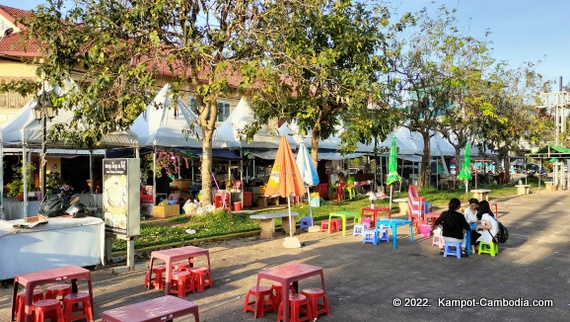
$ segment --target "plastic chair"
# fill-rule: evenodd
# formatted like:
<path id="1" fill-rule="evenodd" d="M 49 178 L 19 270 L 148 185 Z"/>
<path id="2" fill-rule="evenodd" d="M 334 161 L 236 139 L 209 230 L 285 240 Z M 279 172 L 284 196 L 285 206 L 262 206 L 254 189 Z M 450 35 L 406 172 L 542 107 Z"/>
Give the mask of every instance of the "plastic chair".
<path id="1" fill-rule="evenodd" d="M 411 184 L 408 189 L 408 212 L 409 220 L 412 221 L 412 225 L 416 228 L 416 233 L 419 233 L 419 222 L 421 222 L 425 213 L 425 204 L 426 202 L 424 198 L 419 197 L 416 187 Z"/>
<path id="2" fill-rule="evenodd" d="M 446 242 L 444 248 L 444 257 L 447 257 L 448 255 L 455 256 L 460 259 L 461 257 L 461 243 L 456 243 Z"/>
<path id="3" fill-rule="evenodd" d="M 348 193 L 348 197 L 353 200 L 356 196 L 355 187 L 355 177 L 348 177 L 346 184 L 345 189 Z"/>
<path id="4" fill-rule="evenodd" d="M 353 227 L 353 236 L 362 235 L 364 231 L 368 229 L 368 226 L 364 224 L 355 224 Z"/>
<path id="5" fill-rule="evenodd" d="M 388 233 L 388 230 L 389 226 L 380 226 L 380 227 L 375 235 L 375 243 L 373 244 L 377 245 L 380 241 L 385 241 L 389 243 L 390 241 Z"/>
<path id="6" fill-rule="evenodd" d="M 376 244 L 375 234 L 376 234 L 375 230 L 364 230 L 362 233 L 363 242 L 362 242 L 363 244 L 368 243 Z"/>
<path id="7" fill-rule="evenodd" d="M 243 312 L 251 311 L 254 312 L 254 318 L 263 317 L 266 312 L 274 310 L 274 296 L 271 287 L 267 286 L 260 286 L 256 289 L 255 285 L 248 290 L 248 292 L 245 297 L 244 303 L 244 307 Z M 255 307 L 257 297 L 259 297 L 258 306 L 259 307 Z M 250 301 L 250 297 L 254 297 L 252 301 Z"/>
<path id="8" fill-rule="evenodd" d="M 290 317 L 290 321 L 295 322 L 301 322 L 305 321 L 309 322 L 313 322 L 313 316 L 311 308 L 308 300 L 306 296 L 302 294 L 289 294 Z M 278 321 L 283 321 L 283 305 L 281 304 L 278 311 Z"/>
<path id="9" fill-rule="evenodd" d="M 499 245 L 493 242 L 480 242 L 478 252 L 479 255 L 484 254 L 490 254 L 491 256 L 495 256 L 499 254 L 498 246 Z"/>
<path id="10" fill-rule="evenodd" d="M 66 322 L 71 322 L 80 319 L 86 319 L 90 322 L 93 321 L 93 313 L 91 307 L 91 301 L 89 293 L 81 292 L 83 293 L 73 293 L 65 296 L 63 300 L 64 306 L 64 314 Z M 78 315 L 72 315 L 77 312 L 81 313 Z M 81 304 L 81 307 L 80 307 L 76 304 Z"/>

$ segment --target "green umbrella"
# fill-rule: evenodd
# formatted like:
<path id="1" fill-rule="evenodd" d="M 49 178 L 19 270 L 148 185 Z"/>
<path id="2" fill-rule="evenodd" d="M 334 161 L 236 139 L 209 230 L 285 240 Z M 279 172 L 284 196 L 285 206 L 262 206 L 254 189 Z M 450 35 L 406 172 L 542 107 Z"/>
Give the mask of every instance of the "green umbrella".
<path id="1" fill-rule="evenodd" d="M 464 154 L 461 171 L 458 175 L 458 179 L 467 181 L 465 183 L 466 195 L 466 199 L 468 199 L 468 182 L 472 177 L 471 171 L 470 152 L 470 147 L 469 143 L 467 143 L 464 150 Z"/>
<path id="2" fill-rule="evenodd" d="M 389 168 L 389 172 L 387 176 L 386 183 L 388 185 L 390 185 L 390 190 L 389 209 L 391 209 L 392 203 L 392 194 L 393 188 L 392 184 L 400 181 L 401 179 L 397 172 L 397 153 L 396 138 L 392 137 L 391 145 L 388 164 Z"/>

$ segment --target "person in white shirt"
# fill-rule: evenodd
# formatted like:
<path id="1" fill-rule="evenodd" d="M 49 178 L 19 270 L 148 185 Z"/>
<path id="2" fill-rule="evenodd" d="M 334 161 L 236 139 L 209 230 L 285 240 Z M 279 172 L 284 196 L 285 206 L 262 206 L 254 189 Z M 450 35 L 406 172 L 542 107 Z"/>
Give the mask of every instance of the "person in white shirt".
<path id="1" fill-rule="evenodd" d="M 477 243 L 482 242 L 493 242 L 493 236 L 495 236 L 499 230 L 499 224 L 490 208 L 489 202 L 485 201 L 481 201 L 479 204 L 477 218 L 481 221 L 477 226 L 480 236 L 477 240 Z"/>
<path id="2" fill-rule="evenodd" d="M 469 200 L 469 204 L 468 208 L 464 211 L 464 215 L 467 222 L 471 224 L 473 223 L 477 223 L 478 221 L 477 214 L 478 210 L 479 202 L 476 198 L 473 198 Z M 475 231 L 477 230 L 473 230 L 465 233 L 469 233 L 471 234 L 470 239 L 471 241 L 471 245 L 466 245 L 471 248 L 471 252 L 473 253 L 475 252 L 475 248 L 474 248 L 476 241 L 480 236 L 479 232 Z"/>

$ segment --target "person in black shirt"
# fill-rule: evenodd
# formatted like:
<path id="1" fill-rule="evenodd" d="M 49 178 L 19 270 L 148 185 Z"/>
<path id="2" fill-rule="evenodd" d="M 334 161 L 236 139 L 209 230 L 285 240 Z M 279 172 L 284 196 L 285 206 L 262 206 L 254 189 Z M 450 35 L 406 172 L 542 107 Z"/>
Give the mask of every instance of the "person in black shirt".
<path id="1" fill-rule="evenodd" d="M 71 186 L 68 181 L 65 181 L 61 187 L 58 190 L 57 196 L 61 199 L 65 206 L 66 205 L 71 205 L 79 202 L 80 201 L 80 197 L 75 195 L 74 189 Z"/>
<path id="2" fill-rule="evenodd" d="M 156 178 L 156 189 L 157 193 L 163 193 L 167 195 L 170 193 L 170 184 L 172 180 L 167 174 L 166 168 L 162 168 L 161 171 L 161 176 Z"/>
<path id="3" fill-rule="evenodd" d="M 436 221 L 436 225 L 442 225 L 443 229 L 443 237 L 446 242 L 461 243 L 462 253 L 462 258 L 467 256 L 465 248 L 466 246 L 466 241 L 464 238 L 464 229 L 469 231 L 470 227 L 463 214 L 457 211 L 461 205 L 460 199 L 454 198 L 450 200 L 447 211 L 444 211 Z M 443 249 L 441 249 L 441 253 L 443 254 Z"/>

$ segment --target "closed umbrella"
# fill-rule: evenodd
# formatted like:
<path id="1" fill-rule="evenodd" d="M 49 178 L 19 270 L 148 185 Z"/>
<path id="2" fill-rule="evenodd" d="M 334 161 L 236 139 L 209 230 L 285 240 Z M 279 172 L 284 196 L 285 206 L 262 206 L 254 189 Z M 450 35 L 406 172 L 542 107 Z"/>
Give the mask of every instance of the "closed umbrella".
<path id="1" fill-rule="evenodd" d="M 458 175 L 458 179 L 461 180 L 465 180 L 465 186 L 466 202 L 468 202 L 468 183 L 469 181 L 472 177 L 471 171 L 470 152 L 470 145 L 471 144 L 467 143 L 464 150 L 464 155 L 462 163 L 462 167 L 460 172 Z"/>
<path id="2" fill-rule="evenodd" d="M 292 219 L 290 201 L 290 197 L 298 197 L 303 195 L 306 190 L 294 157 L 287 140 L 285 136 L 282 136 L 278 149 L 275 161 L 265 190 L 267 195 L 274 196 L 278 195 L 288 199 L 289 225 L 290 236 L 285 239 L 283 246 L 287 248 L 297 248 L 301 247 L 299 240 L 293 237 Z"/>
<path id="3" fill-rule="evenodd" d="M 397 150 L 396 139 L 394 136 L 392 139 L 388 162 L 389 170 L 386 181 L 386 185 L 390 185 L 390 190 L 389 209 L 391 210 L 392 205 L 393 193 L 393 183 L 399 182 L 402 178 L 398 175 L 397 168 Z"/>
<path id="4" fill-rule="evenodd" d="M 310 157 L 309 153 L 304 143 L 301 141 L 298 152 L 296 162 L 302 179 L 306 187 L 309 203 L 310 214 L 311 220 L 311 226 L 313 226 L 313 221 L 311 199 L 309 188 L 310 186 L 314 186 L 319 184 L 319 179 L 317 171 L 315 165 Z M 309 227 L 309 231 L 316 230 Z M 320 227 L 318 230 L 320 231 Z"/>

